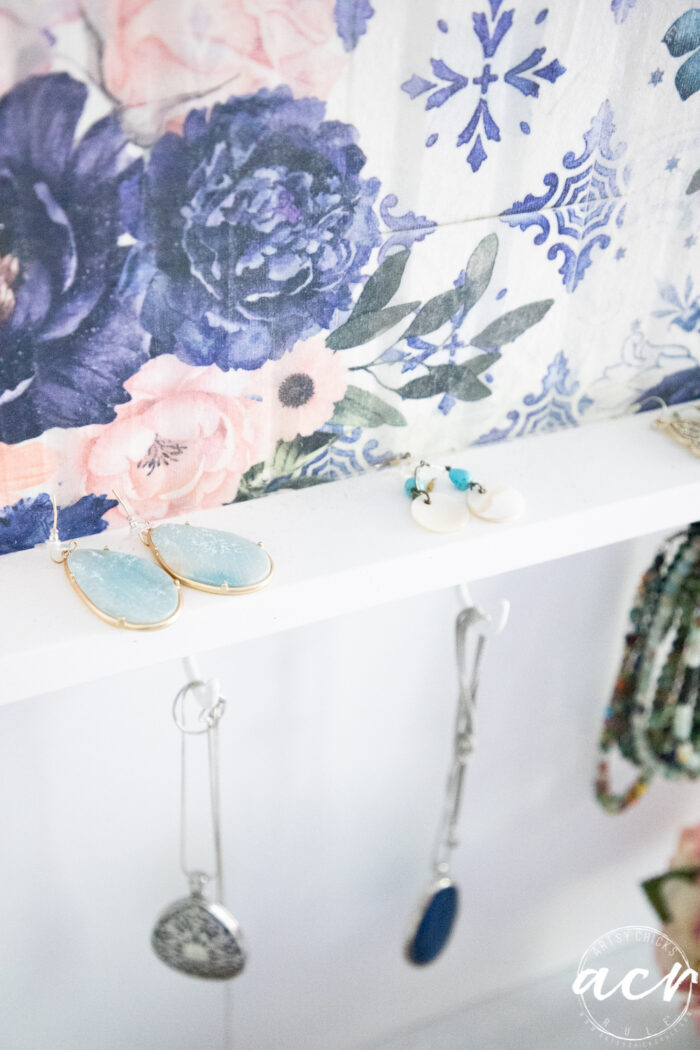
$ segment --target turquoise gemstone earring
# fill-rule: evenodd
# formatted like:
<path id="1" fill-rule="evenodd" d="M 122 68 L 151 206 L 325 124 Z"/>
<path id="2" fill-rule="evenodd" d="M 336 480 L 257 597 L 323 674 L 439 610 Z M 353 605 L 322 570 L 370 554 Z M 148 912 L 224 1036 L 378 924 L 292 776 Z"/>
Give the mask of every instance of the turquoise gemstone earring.
<path id="1" fill-rule="evenodd" d="M 58 531 L 58 510 L 55 498 L 52 494 L 53 523 L 49 536 L 52 562 L 63 565 L 68 581 L 86 606 L 104 622 L 116 627 L 134 630 L 150 630 L 167 626 L 175 620 L 182 606 L 182 597 L 179 582 L 158 566 L 147 560 L 125 553 L 113 551 L 106 547 L 102 550 L 78 548 L 74 540 L 65 547 L 61 542 Z"/>
<path id="2" fill-rule="evenodd" d="M 186 586 L 214 594 L 240 595 L 254 592 L 269 584 L 274 568 L 273 561 L 262 545 L 230 532 L 187 524 L 165 523 L 153 526 L 150 522 L 135 515 L 124 499 L 114 490 L 115 496 L 125 511 L 130 526 L 151 551 L 161 567 L 174 578 Z"/>
<path id="3" fill-rule="evenodd" d="M 440 467 L 433 469 L 445 471 L 455 491 L 436 491 L 437 476 L 426 483 L 421 475 L 421 471 L 432 466 L 424 460 L 420 460 L 411 476 L 405 483 L 405 491 L 412 498 L 411 510 L 412 516 L 418 525 L 429 531 L 441 533 L 448 533 L 460 530 L 467 525 L 470 516 L 468 503 L 461 497 L 461 493 L 476 490 L 484 494 L 486 490 L 478 482 L 474 481 L 468 471 L 460 468 Z"/>
<path id="4" fill-rule="evenodd" d="M 449 479 L 457 490 L 462 491 L 467 491 L 472 483 L 471 475 L 469 471 L 459 468 L 453 468 L 449 466 L 445 468 L 448 474 Z"/>
<path id="5" fill-rule="evenodd" d="M 438 471 L 445 471 L 455 491 L 451 492 L 436 490 L 437 475 L 426 483 L 421 476 L 421 470 L 432 466 L 422 459 L 405 483 L 405 490 L 412 500 L 411 512 L 416 523 L 427 530 L 442 533 L 458 531 L 467 524 L 471 516 L 493 523 L 504 523 L 514 521 L 524 513 L 525 503 L 523 496 L 517 489 L 510 487 L 486 488 L 472 478 L 471 473 L 466 469 L 449 466 L 432 468 Z M 466 493 L 466 500 L 459 498 L 460 493 Z"/>

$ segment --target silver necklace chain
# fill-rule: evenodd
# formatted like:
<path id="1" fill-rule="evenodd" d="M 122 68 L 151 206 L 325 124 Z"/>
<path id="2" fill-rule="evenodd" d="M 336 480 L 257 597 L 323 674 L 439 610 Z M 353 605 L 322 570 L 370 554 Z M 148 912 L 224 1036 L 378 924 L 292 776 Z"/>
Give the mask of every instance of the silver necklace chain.
<path id="1" fill-rule="evenodd" d="M 191 891 L 202 890 L 207 883 L 215 883 L 218 900 L 223 901 L 225 897 L 221 837 L 219 723 L 226 707 L 226 700 L 219 696 L 212 706 L 200 709 L 195 716 L 187 716 L 185 705 L 188 695 L 207 686 L 204 681 L 197 679 L 188 683 L 179 690 L 173 705 L 173 717 L 181 736 L 180 787 L 180 866 L 183 873 L 188 879 Z M 210 810 L 214 856 L 214 874 L 209 875 L 189 865 L 187 855 L 187 737 L 201 735 L 207 733 L 207 751 Z M 227 981 L 223 989 L 223 1050 L 234 1050 L 234 1024 L 233 989 Z"/>
<path id="2" fill-rule="evenodd" d="M 173 706 L 173 717 L 181 736 L 180 793 L 180 867 L 192 886 L 199 880 L 200 885 L 215 881 L 219 899 L 223 899 L 224 895 L 221 841 L 220 793 L 220 771 L 218 725 L 225 711 L 226 701 L 219 696 L 212 706 L 200 709 L 195 717 L 186 712 L 185 703 L 189 695 L 206 686 L 202 680 L 194 680 L 182 687 L 176 696 Z M 187 859 L 187 737 L 201 735 L 207 733 L 207 750 L 210 810 L 214 853 L 214 874 L 209 875 L 191 867 Z"/>
<path id="3" fill-rule="evenodd" d="M 469 629 L 478 623 L 486 621 L 487 617 L 477 607 L 469 607 L 461 611 L 456 620 L 456 650 L 459 687 L 458 701 L 454 732 L 452 760 L 449 771 L 444 806 L 432 863 L 433 874 L 437 877 L 449 876 L 451 853 L 458 844 L 457 829 L 463 792 L 467 760 L 474 750 L 474 717 L 479 681 L 480 669 L 486 642 L 484 634 L 480 632 L 476 640 L 473 660 L 470 669 L 468 655 L 468 641 Z"/>

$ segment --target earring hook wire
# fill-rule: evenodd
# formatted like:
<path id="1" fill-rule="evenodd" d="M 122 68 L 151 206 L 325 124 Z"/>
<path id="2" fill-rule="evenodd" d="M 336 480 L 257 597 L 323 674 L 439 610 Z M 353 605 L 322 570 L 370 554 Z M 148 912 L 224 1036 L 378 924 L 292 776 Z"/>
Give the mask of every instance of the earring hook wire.
<path id="1" fill-rule="evenodd" d="M 148 546 L 148 540 L 145 534 L 151 529 L 151 524 L 149 520 L 141 517 L 135 512 L 126 497 L 121 496 L 119 492 L 113 488 L 112 493 L 118 502 L 127 518 L 128 523 L 131 530 L 137 533 L 142 542 Z"/>
<path id="2" fill-rule="evenodd" d="M 668 412 L 669 406 L 664 399 L 656 395 L 652 395 L 644 398 L 638 403 L 638 412 L 644 411 L 643 406 L 651 401 L 659 402 L 663 411 Z"/>
<path id="3" fill-rule="evenodd" d="M 55 495 L 52 491 L 50 495 L 52 505 L 53 517 L 53 523 L 51 531 L 51 539 L 54 535 L 58 539 L 58 509 Z"/>
<path id="4" fill-rule="evenodd" d="M 49 495 L 52 506 L 52 524 L 47 541 L 50 549 L 49 551 L 51 560 L 56 564 L 63 564 L 69 553 L 76 549 L 77 545 L 74 539 L 67 546 L 63 546 L 59 535 L 58 526 L 58 507 L 55 495 L 52 491 Z"/>

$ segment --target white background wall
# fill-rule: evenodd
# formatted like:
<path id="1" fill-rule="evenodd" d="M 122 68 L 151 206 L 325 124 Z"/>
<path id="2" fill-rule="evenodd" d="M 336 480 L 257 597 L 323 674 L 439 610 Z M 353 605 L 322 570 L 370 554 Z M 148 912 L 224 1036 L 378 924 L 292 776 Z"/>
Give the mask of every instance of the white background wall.
<path id="1" fill-rule="evenodd" d="M 230 706 L 222 723 L 224 838 L 229 905 L 243 926 L 252 953 L 246 973 L 231 985 L 235 1050 L 359 1050 L 391 1033 L 571 964 L 596 936 L 620 924 L 654 921 L 638 889 L 638 879 L 664 869 L 681 826 L 700 819 L 699 789 L 660 783 L 636 810 L 615 818 L 600 812 L 592 798 L 596 736 L 615 672 L 635 582 L 656 545 L 650 538 L 485 581 L 472 589 L 486 608 L 504 594 L 514 603 L 509 629 L 487 649 L 479 706 L 477 751 L 470 768 L 455 873 L 463 892 L 460 924 L 447 954 L 431 969 L 413 971 L 401 959 L 402 940 L 425 877 L 444 785 L 455 701 L 453 646 L 454 593 L 443 592 L 240 646 L 203 657 L 203 668 L 222 677 Z M 224 989 L 170 972 L 150 953 L 149 932 L 159 910 L 187 888 L 178 868 L 178 734 L 170 719 L 171 701 L 183 678 L 178 663 L 116 676 L 104 681 L 0 709 L 0 1047 L 4 1050 L 195 1050 L 224 1047 Z M 581 1023 L 571 995 L 571 1024 Z"/>

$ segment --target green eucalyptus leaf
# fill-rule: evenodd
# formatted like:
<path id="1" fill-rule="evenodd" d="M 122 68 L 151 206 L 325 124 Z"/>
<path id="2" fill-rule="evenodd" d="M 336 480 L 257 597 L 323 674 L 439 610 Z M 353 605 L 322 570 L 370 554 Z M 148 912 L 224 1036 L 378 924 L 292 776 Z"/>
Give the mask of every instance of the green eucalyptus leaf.
<path id="1" fill-rule="evenodd" d="M 325 344 L 332 350 L 344 350 L 365 344 L 376 336 L 392 327 L 420 305 L 419 301 L 389 307 L 372 312 L 360 313 L 355 312 L 345 323 L 329 335 Z"/>
<path id="2" fill-rule="evenodd" d="M 471 344 L 481 349 L 495 349 L 516 339 L 532 326 L 541 321 L 553 304 L 554 300 L 549 299 L 530 303 L 515 309 L 505 314 L 490 324 L 471 340 Z"/>
<path id="3" fill-rule="evenodd" d="M 331 422 L 335 424 L 366 427 L 373 428 L 384 424 L 394 426 L 406 426 L 406 420 L 402 413 L 374 394 L 363 389 L 352 385 L 347 388 L 344 398 L 336 406 Z"/>
<path id="4" fill-rule="evenodd" d="M 663 38 L 663 40 L 672 56 L 677 58 L 700 46 L 700 9 L 694 8 L 683 13 L 670 27 Z"/>
<path id="5" fill-rule="evenodd" d="M 465 273 L 465 283 L 460 290 L 465 314 L 470 310 L 486 291 L 492 275 L 498 250 L 498 239 L 496 233 L 491 233 L 481 240 L 467 262 Z"/>
<path id="6" fill-rule="evenodd" d="M 264 482 L 258 480 L 265 467 L 265 461 L 260 461 L 249 468 L 241 477 L 235 499 L 235 502 L 242 502 L 252 498 L 256 495 L 262 493 L 265 487 Z"/>
<path id="7" fill-rule="evenodd" d="M 427 334 L 436 330 L 449 320 L 460 309 L 461 301 L 459 291 L 455 288 L 431 298 L 421 309 L 402 338 L 411 338 Z"/>
<path id="8" fill-rule="evenodd" d="M 272 475 L 278 477 L 292 473 L 323 448 L 334 443 L 338 435 L 332 433 L 316 432 L 311 435 L 303 437 L 299 436 L 288 442 L 279 441 L 269 464 Z"/>
<path id="9" fill-rule="evenodd" d="M 263 470 L 265 465 L 265 461 L 260 461 L 249 468 L 243 475 L 241 479 L 241 482 L 247 485 L 252 485 Z"/>
<path id="10" fill-rule="evenodd" d="M 372 313 L 386 306 L 397 292 L 410 254 L 409 250 L 405 249 L 387 256 L 377 269 L 367 280 L 352 312 L 351 317 L 365 313 Z"/>
<path id="11" fill-rule="evenodd" d="M 306 489 L 321 484 L 327 483 L 330 479 L 326 477 L 321 477 L 317 475 L 305 475 L 290 479 L 284 486 L 286 489 Z"/>
<path id="12" fill-rule="evenodd" d="M 428 374 L 412 380 L 398 391 L 402 398 L 417 399 L 448 393 L 461 401 L 474 401 L 483 399 L 491 395 L 489 387 L 478 379 L 478 375 L 486 370 L 500 358 L 500 353 L 480 355 L 460 365 L 448 364 L 431 367 Z"/>
<path id="13" fill-rule="evenodd" d="M 471 358 L 463 364 L 455 367 L 463 368 L 468 368 L 473 374 L 477 375 L 487 370 L 500 359 L 501 354 L 497 352 L 492 352 L 475 356 Z"/>
<path id="14" fill-rule="evenodd" d="M 700 190 L 700 169 L 698 169 L 693 175 L 689 184 L 686 190 L 686 194 L 690 195 Z"/>
<path id="15" fill-rule="evenodd" d="M 675 86 L 682 100 L 685 101 L 700 89 L 700 50 L 693 53 L 679 68 L 674 79 Z"/>
<path id="16" fill-rule="evenodd" d="M 673 917 L 669 909 L 662 891 L 667 881 L 678 880 L 689 882 L 695 882 L 700 872 L 700 867 L 685 867 L 672 870 L 662 875 L 644 881 L 641 885 L 650 903 L 656 912 L 661 922 L 666 923 L 670 922 Z"/>

